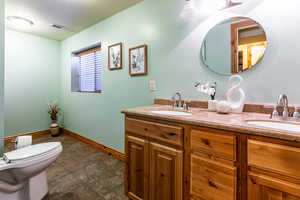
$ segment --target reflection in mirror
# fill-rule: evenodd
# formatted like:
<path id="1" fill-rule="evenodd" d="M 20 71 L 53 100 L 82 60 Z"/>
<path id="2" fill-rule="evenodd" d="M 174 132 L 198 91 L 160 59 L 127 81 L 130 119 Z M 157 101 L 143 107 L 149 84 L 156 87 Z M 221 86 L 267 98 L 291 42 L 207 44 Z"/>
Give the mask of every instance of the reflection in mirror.
<path id="1" fill-rule="evenodd" d="M 267 40 L 265 32 L 261 25 L 249 18 L 241 17 L 235 17 L 223 21 L 212 28 L 207 34 L 203 42 L 201 50 L 201 58 L 204 64 L 211 70 L 219 74 L 226 75 L 236 74 L 247 70 L 255 66 L 262 58 L 265 52 L 267 45 Z"/>

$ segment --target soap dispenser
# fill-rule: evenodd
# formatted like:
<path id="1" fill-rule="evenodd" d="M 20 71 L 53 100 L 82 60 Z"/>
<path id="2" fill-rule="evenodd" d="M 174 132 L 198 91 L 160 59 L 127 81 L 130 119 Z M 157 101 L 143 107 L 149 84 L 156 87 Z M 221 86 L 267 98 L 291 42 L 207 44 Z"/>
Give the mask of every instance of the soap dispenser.
<path id="1" fill-rule="evenodd" d="M 300 107 L 296 107 L 296 105 L 294 109 L 293 117 L 299 119 L 300 121 L 300 116 L 299 109 Z"/>

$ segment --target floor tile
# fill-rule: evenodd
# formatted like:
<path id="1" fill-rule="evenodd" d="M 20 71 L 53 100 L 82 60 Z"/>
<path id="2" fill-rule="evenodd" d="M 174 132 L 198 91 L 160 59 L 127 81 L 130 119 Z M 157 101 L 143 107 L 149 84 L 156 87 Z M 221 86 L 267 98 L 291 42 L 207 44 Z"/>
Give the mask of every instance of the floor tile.
<path id="1" fill-rule="evenodd" d="M 49 189 L 49 195 L 42 200 L 127 200 L 124 194 L 123 176 L 124 168 L 124 163 L 104 153 L 93 147 L 67 135 L 63 135 L 53 138 L 49 134 L 33 140 L 34 144 L 46 142 L 55 142 L 57 141 L 62 142 L 63 147 L 63 151 L 57 160 L 47 169 Z M 13 145 L 6 146 L 6 152 L 14 149 Z"/>

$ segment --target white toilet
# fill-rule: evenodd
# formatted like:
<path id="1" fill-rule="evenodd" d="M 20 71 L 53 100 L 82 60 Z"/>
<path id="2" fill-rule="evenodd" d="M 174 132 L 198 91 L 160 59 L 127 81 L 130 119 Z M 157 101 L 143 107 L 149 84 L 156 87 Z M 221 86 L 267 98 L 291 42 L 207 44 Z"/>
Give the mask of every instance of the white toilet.
<path id="1" fill-rule="evenodd" d="M 62 146 L 60 142 L 51 142 L 47 143 L 36 144 L 9 152 L 4 154 L 3 158 L 0 158 L 0 200 L 41 200 L 48 192 L 47 177 L 45 171 L 50 164 L 54 162 L 62 151 Z"/>

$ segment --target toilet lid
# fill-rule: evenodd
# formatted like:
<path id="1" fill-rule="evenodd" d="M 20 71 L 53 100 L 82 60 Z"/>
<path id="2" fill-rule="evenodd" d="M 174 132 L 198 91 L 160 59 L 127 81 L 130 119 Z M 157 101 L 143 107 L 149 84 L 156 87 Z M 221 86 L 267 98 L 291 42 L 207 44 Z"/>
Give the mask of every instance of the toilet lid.
<path id="1" fill-rule="evenodd" d="M 50 143 L 45 143 L 37 144 L 29 146 L 19 149 L 10 152 L 4 153 L 5 160 L 6 159 L 10 161 L 13 161 L 25 159 L 40 155 L 56 149 L 60 147 L 62 143 L 58 142 L 48 142 Z"/>

